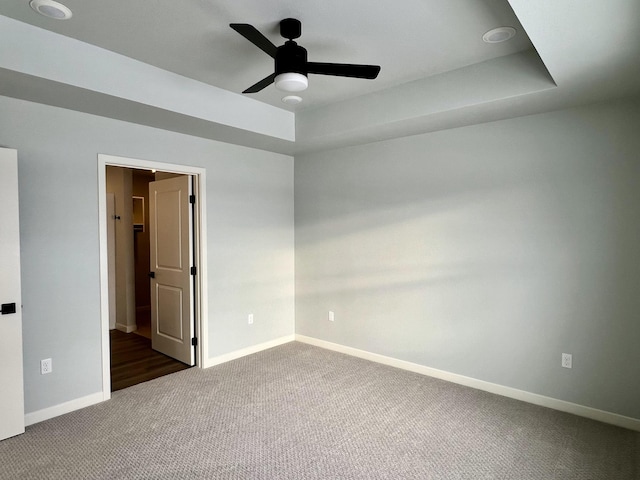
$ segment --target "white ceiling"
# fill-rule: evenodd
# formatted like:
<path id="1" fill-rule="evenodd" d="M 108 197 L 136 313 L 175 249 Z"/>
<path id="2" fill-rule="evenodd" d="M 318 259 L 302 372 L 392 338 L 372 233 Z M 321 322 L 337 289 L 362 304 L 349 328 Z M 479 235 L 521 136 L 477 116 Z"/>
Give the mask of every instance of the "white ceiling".
<path id="1" fill-rule="evenodd" d="M 229 23 L 251 23 L 278 46 L 285 41 L 279 34 L 278 21 L 292 16 L 302 21 L 303 33 L 298 42 L 308 50 L 310 61 L 379 64 L 382 71 L 376 81 L 311 75 L 309 89 L 302 93 L 303 103 L 296 110 L 329 104 L 361 94 L 376 91 L 432 75 L 532 48 L 530 41 L 506 0 L 376 0 L 322 0 L 257 0 L 189 1 L 161 0 L 134 2 L 127 0 L 61 0 L 73 13 L 73 18 L 65 21 L 52 20 L 37 14 L 29 6 L 28 0 L 0 3 L 0 14 L 98 46 L 187 77 L 237 93 L 273 72 L 273 60 L 229 27 Z M 519 31 L 515 38 L 503 44 L 486 44 L 481 39 L 485 32 L 498 26 L 513 26 Z M 290 108 L 281 102 L 282 94 L 273 85 L 251 97 L 281 108 Z"/>
<path id="2" fill-rule="evenodd" d="M 374 2 L 362 0 L 192 0 L 180 3 L 174 0 L 61 0 L 75 13 L 69 21 L 56 21 L 39 16 L 29 6 L 29 0 L 0 1 L 0 94 L 202 137 L 288 154 L 346 146 L 530 114 L 640 93 L 640 0 L 378 0 Z M 310 61 L 379 64 L 383 70 L 376 81 L 312 75 L 301 105 L 293 108 L 281 103 L 282 94 L 272 86 L 255 95 L 240 95 L 241 91 L 273 72 L 272 59 L 229 27 L 229 23 L 252 23 L 278 46 L 282 43 L 277 23 L 288 16 L 300 19 L 304 28 L 299 43 L 308 49 Z M 490 45 L 481 41 L 484 32 L 499 26 L 514 26 L 519 34 L 507 43 Z"/>

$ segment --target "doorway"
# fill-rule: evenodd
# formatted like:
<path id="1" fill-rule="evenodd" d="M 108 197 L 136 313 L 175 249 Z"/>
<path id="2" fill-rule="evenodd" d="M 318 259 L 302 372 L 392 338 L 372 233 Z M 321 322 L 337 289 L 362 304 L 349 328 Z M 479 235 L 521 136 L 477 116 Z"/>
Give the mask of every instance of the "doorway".
<path id="1" fill-rule="evenodd" d="M 200 246 L 204 244 L 206 229 L 204 225 L 204 169 L 103 155 L 99 155 L 101 259 L 101 291 L 103 346 L 103 396 L 107 399 L 112 391 L 190 367 L 171 358 L 173 352 L 157 352 L 166 348 L 150 338 L 155 334 L 163 343 L 175 337 L 182 342 L 191 356 L 191 360 L 181 357 L 182 361 L 202 368 L 206 350 L 206 326 L 197 320 L 206 313 L 206 300 L 201 294 L 206 277 L 205 255 Z M 189 232 L 188 243 L 185 236 L 178 244 L 189 244 L 189 256 L 182 262 L 187 270 L 189 291 L 177 297 L 187 297 L 194 301 L 185 305 L 181 318 L 189 317 L 181 328 L 167 325 L 167 310 L 173 308 L 171 296 L 152 299 L 152 293 L 167 291 L 175 295 L 176 288 L 165 281 L 150 279 L 150 251 L 159 252 L 159 246 L 152 247 L 153 239 L 162 238 L 152 233 L 164 229 L 153 224 L 160 223 L 159 218 L 166 218 L 167 198 L 177 198 L 172 190 L 163 197 L 155 187 L 153 198 L 149 198 L 149 185 L 176 184 L 172 179 L 179 180 L 179 184 L 188 186 L 188 195 L 185 189 L 181 198 L 195 202 L 176 216 L 183 219 L 189 216 Z M 121 268 L 118 274 L 119 284 L 127 287 L 124 292 L 109 286 L 109 261 L 110 227 L 118 222 L 121 240 L 116 249 L 121 255 L 124 250 L 128 259 L 117 259 L 117 265 L 129 262 L 128 268 Z M 121 201 L 111 219 L 106 191 L 113 190 L 113 171 L 117 178 L 125 179 L 126 196 L 120 195 L 126 202 Z M 155 306 L 155 323 L 152 329 L 151 304 Z M 108 318 L 116 309 L 116 320 Z M 178 338 L 177 332 L 189 337 Z M 155 208 L 157 213 L 150 215 L 150 210 Z M 173 258 L 170 251 L 167 258 Z"/>
<path id="2" fill-rule="evenodd" d="M 193 187 L 192 176 L 140 169 L 107 166 L 106 185 L 108 202 L 114 202 L 113 213 L 107 219 L 110 238 L 115 237 L 109 244 L 110 265 L 115 264 L 115 272 L 110 271 L 110 305 L 115 305 L 115 318 L 110 324 L 111 392 L 192 367 L 195 358 L 191 342 L 194 330 L 193 297 L 194 291 L 188 266 L 195 265 L 192 243 L 194 221 L 188 198 Z M 168 277 L 177 273 L 178 283 L 169 281 Z M 164 281 L 160 282 L 160 276 L 167 268 L 170 274 L 163 276 Z M 163 258 L 158 263 L 158 252 Z"/>

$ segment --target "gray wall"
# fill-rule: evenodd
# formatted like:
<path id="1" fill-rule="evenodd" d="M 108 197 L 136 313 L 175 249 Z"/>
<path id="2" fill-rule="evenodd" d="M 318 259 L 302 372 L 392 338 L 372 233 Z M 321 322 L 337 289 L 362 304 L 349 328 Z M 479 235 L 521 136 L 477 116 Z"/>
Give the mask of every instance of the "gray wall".
<path id="1" fill-rule="evenodd" d="M 111 279 L 115 284 L 114 292 L 110 292 L 111 296 L 115 294 L 116 328 L 127 333 L 134 331 L 137 327 L 136 320 L 136 305 L 135 298 L 137 294 L 136 285 L 136 273 L 134 267 L 134 235 L 132 235 L 133 213 L 133 178 L 132 169 L 108 166 L 106 170 L 105 180 L 107 193 L 113 193 L 115 202 L 115 215 L 119 216 L 121 220 L 107 219 L 107 223 L 112 222 L 115 238 L 115 245 L 111 253 L 115 258 L 115 278 Z"/>
<path id="2" fill-rule="evenodd" d="M 293 199 L 293 159 L 287 156 L 216 142 L 66 110 L 0 97 L 0 145 L 18 149 L 22 267 L 25 394 L 25 411 L 29 413 L 101 391 L 101 357 L 97 154 L 101 153 L 202 167 L 207 168 L 209 304 L 210 357 L 216 356 L 293 333 L 294 314 Z M 39 360 L 53 358 L 53 374 L 39 375 Z M 247 313 L 255 313 L 255 325 L 247 326 Z"/>
<path id="3" fill-rule="evenodd" d="M 635 99 L 451 130 L 296 158 L 296 329 L 299 333 L 508 386 L 640 418 L 640 331 L 639 312 L 640 246 L 640 100 Z M 19 160 L 26 412 L 31 412 L 101 391 L 98 247 L 97 153 L 207 167 L 210 357 L 293 333 L 293 158 L 46 106 L 0 97 L 0 145 L 18 149 Z M 50 357 L 55 361 L 53 374 L 39 375 L 39 360 Z M 574 354 L 574 369 L 560 368 L 560 352 Z M 327 310 L 336 311 L 336 322 L 327 322 Z M 255 313 L 255 325 L 247 326 L 247 313 Z"/>
<path id="4" fill-rule="evenodd" d="M 596 105 L 295 157 L 296 276 L 296 333 L 640 419 L 640 214 L 640 101 L 636 99 Z M 573 353 L 573 370 L 560 367 L 561 352 Z M 335 322 L 327 321 L 327 311 L 335 310 Z"/>

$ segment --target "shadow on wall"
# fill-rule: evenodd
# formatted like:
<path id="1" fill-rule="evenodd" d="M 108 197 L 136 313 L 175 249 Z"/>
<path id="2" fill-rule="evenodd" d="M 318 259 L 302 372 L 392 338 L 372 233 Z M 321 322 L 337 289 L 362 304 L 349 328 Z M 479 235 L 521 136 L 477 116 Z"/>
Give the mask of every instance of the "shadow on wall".
<path id="1" fill-rule="evenodd" d="M 640 204 L 639 161 L 619 152 L 626 147 L 601 139 L 621 137 L 596 128 L 600 123 L 576 122 L 568 128 L 560 114 L 546 118 L 543 127 L 526 128 L 534 119 L 510 121 L 523 128 L 501 130 L 499 123 L 296 158 L 296 320 L 298 333 L 512 387 L 640 417 L 638 394 L 629 395 L 628 379 L 640 377 L 640 326 L 630 320 L 640 308 L 635 288 L 640 282 L 640 261 L 637 253 L 640 237 L 636 206 Z M 570 375 L 559 366 L 561 352 L 573 353 L 576 364 Z M 336 322 L 326 322 L 328 309 L 336 313 Z M 638 143 L 625 126 L 627 141 Z"/>

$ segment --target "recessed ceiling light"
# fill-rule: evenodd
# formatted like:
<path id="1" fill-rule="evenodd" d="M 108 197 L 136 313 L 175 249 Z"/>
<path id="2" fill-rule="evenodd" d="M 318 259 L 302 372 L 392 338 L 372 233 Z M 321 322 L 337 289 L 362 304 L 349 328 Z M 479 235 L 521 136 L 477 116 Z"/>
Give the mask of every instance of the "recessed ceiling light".
<path id="1" fill-rule="evenodd" d="M 298 96 L 294 95 L 289 95 L 282 98 L 282 101 L 287 104 L 293 105 L 298 104 L 302 101 L 302 98 Z"/>
<path id="2" fill-rule="evenodd" d="M 65 20 L 72 17 L 72 13 L 69 8 L 62 4 L 52 0 L 31 0 L 30 4 L 31 8 L 40 14 L 47 17 L 59 20 Z"/>
<path id="3" fill-rule="evenodd" d="M 484 42 L 492 44 L 493 43 L 499 43 L 507 41 L 514 37 L 516 34 L 515 28 L 511 27 L 499 27 L 486 32 L 482 37 Z"/>

